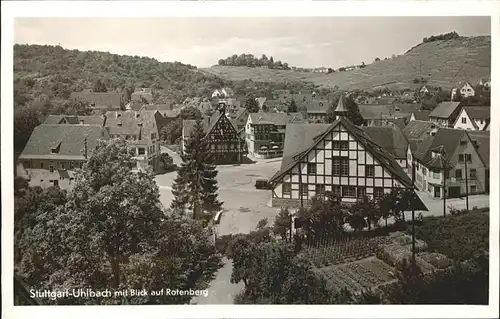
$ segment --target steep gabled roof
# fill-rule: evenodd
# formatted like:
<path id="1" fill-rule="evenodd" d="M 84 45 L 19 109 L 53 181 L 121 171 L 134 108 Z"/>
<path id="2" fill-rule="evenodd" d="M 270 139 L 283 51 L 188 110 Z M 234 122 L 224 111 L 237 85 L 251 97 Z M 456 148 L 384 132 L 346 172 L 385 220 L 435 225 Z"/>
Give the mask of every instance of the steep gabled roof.
<path id="1" fill-rule="evenodd" d="M 255 99 L 257 102 L 260 109 L 262 109 L 267 99 L 266 97 L 259 97 Z"/>
<path id="2" fill-rule="evenodd" d="M 85 138 L 87 141 L 87 149 L 89 153 L 96 147 L 98 139 L 108 139 L 109 137 L 105 129 L 98 125 L 94 125 L 54 124 L 42 124 L 35 128 L 19 159 L 56 159 L 79 160 L 84 160 L 84 151 Z M 56 148 L 58 152 L 52 153 L 51 148 Z"/>
<path id="3" fill-rule="evenodd" d="M 80 121 L 82 121 L 82 124 L 96 125 L 103 126 L 105 121 L 105 117 L 100 115 L 83 116 L 67 115 L 48 115 L 45 120 L 43 124 L 80 124 Z"/>
<path id="4" fill-rule="evenodd" d="M 376 119 L 401 118 L 408 117 L 414 112 L 418 111 L 421 107 L 420 104 L 359 104 L 358 106 L 361 116 L 366 120 L 372 119 Z"/>
<path id="5" fill-rule="evenodd" d="M 437 118 L 448 119 L 456 109 L 460 106 L 460 102 L 454 102 L 446 101 L 438 104 L 436 107 L 429 115 L 430 118 Z"/>
<path id="6" fill-rule="evenodd" d="M 481 159 L 486 167 L 489 168 L 490 166 L 490 132 L 486 131 L 467 131 L 467 133 L 471 139 L 476 145 L 476 149 Z"/>
<path id="7" fill-rule="evenodd" d="M 117 134 L 125 134 L 136 135 L 138 131 L 137 128 L 141 128 L 141 139 L 151 139 L 151 134 L 155 134 L 157 138 L 159 134 L 158 124 L 155 115 L 157 111 L 108 111 L 106 114 L 106 120 L 105 127 L 114 128 L 111 130 Z"/>
<path id="8" fill-rule="evenodd" d="M 422 111 L 417 111 L 412 113 L 414 116 L 415 120 L 426 121 L 430 120 L 429 119 L 429 116 L 431 112 L 432 111 L 424 110 L 420 110 Z"/>
<path id="9" fill-rule="evenodd" d="M 362 144 L 365 149 L 372 154 L 377 161 L 405 186 L 411 186 L 412 182 L 396 161 L 393 156 L 383 149 L 383 147 L 372 140 L 369 135 L 364 132 L 361 128 L 354 125 L 346 117 L 340 117 L 327 127 L 323 126 L 316 129 L 320 130 L 326 128 L 320 135 L 312 136 L 312 142 L 308 134 L 300 146 L 303 151 L 298 148 L 293 141 L 287 143 L 287 140 L 295 138 L 294 134 L 285 134 L 285 146 L 282 165 L 281 170 L 270 179 L 270 182 L 276 181 L 280 177 L 295 166 L 303 158 L 322 140 L 338 125 L 342 125 L 358 142 Z M 303 124 L 313 127 L 322 124 Z M 288 151 L 286 145 L 290 145 Z"/>
<path id="10" fill-rule="evenodd" d="M 440 149 L 441 152 L 444 152 L 444 156 L 449 159 L 455 152 L 461 141 L 467 135 L 466 131 L 457 129 L 445 128 L 438 128 L 434 136 L 428 136 L 422 143 L 416 153 L 415 156 L 420 162 L 426 165 L 432 160 L 432 151 Z"/>
<path id="11" fill-rule="evenodd" d="M 388 152 L 392 154 L 399 159 L 406 158 L 408 143 L 400 128 L 396 126 L 370 126 L 368 127 L 363 127 L 363 129 L 372 139 L 376 143 L 385 148 Z"/>
<path id="12" fill-rule="evenodd" d="M 491 117 L 491 108 L 487 106 L 464 106 L 463 108 L 471 119 L 486 120 L 490 119 Z"/>

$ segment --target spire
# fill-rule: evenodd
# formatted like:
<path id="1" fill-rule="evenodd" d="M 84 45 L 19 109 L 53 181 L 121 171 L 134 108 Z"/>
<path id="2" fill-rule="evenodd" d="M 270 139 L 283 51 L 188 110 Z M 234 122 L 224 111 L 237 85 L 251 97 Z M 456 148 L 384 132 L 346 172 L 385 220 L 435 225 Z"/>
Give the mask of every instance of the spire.
<path id="1" fill-rule="evenodd" d="M 344 95 L 342 94 L 339 99 L 338 103 L 334 111 L 334 114 L 339 117 L 343 117 L 347 115 L 348 111 L 348 110 L 344 104 Z"/>

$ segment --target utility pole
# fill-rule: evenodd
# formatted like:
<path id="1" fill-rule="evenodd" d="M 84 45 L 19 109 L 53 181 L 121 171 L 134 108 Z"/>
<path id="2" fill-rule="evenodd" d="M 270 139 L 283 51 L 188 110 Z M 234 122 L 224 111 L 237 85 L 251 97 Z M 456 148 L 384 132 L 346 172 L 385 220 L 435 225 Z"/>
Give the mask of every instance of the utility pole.
<path id="1" fill-rule="evenodd" d="M 467 211 L 469 210 L 469 206 L 468 189 L 468 173 L 467 162 L 467 158 L 466 153 L 464 153 L 465 171 L 465 191 L 466 203 L 466 207 Z"/>
<path id="2" fill-rule="evenodd" d="M 443 160 L 444 164 L 443 171 L 443 216 L 446 217 L 446 175 L 447 161 L 445 156 L 443 152 Z"/>
<path id="3" fill-rule="evenodd" d="M 416 195 L 415 192 L 415 183 L 414 164 L 413 162 L 412 164 L 412 195 L 411 193 L 412 202 L 410 203 L 412 210 L 412 255 L 413 263 L 416 264 L 416 260 L 415 241 L 415 214 L 414 203 Z M 413 159 L 412 157 L 412 163 Z"/>

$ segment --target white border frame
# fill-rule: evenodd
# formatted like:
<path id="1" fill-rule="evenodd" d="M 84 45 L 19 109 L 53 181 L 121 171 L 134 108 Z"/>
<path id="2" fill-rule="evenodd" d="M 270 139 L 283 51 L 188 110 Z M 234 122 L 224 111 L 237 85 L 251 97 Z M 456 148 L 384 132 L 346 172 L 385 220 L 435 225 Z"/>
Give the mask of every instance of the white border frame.
<path id="1" fill-rule="evenodd" d="M 465 318 L 498 317 L 498 297 L 499 211 L 498 198 L 493 194 L 499 194 L 498 154 L 499 130 L 497 125 L 491 126 L 491 165 L 490 230 L 490 306 L 404 306 L 400 305 L 380 306 L 343 306 L 339 305 L 317 306 L 294 305 L 276 306 L 239 306 L 235 305 L 191 306 L 106 306 L 100 307 L 70 306 L 13 306 L 13 263 L 13 190 L 12 185 L 13 151 L 13 80 L 13 20 L 18 17 L 178 17 L 186 16 L 197 17 L 230 16 L 234 17 L 271 16 L 400 16 L 491 16 L 492 55 L 491 76 L 495 89 L 500 83 L 500 39 L 500 3 L 495 1 L 401 1 L 325 2 L 297 1 L 291 2 L 277 1 L 237 2 L 227 1 L 215 2 L 201 1 L 189 2 L 167 1 L 163 2 L 101 1 L 72 2 L 60 1 L 28 1 L 23 2 L 2 2 L 1 18 L 2 28 L 2 73 L 1 144 L 4 150 L 1 155 L 2 171 L 2 296 L 3 302 L 2 317 L 11 318 L 49 317 L 54 318 L 88 318 L 92 316 L 120 316 L 134 318 L 148 316 L 174 318 L 293 318 L 330 318 L 334 317 L 351 318 L 378 318 L 419 317 Z M 492 123 L 499 123 L 500 89 L 492 90 Z"/>

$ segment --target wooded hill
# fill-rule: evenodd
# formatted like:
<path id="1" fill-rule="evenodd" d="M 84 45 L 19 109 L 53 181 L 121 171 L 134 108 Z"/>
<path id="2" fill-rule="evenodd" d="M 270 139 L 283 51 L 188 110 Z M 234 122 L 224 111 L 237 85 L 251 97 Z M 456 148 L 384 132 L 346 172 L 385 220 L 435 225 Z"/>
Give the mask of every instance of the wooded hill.
<path id="1" fill-rule="evenodd" d="M 429 85 L 450 89 L 460 81 L 465 82 L 477 83 L 481 78 L 489 78 L 491 71 L 491 36 L 479 36 L 477 37 L 461 37 L 443 40 L 434 37 L 431 41 L 423 42 L 401 55 L 368 64 L 363 68 L 347 71 L 327 74 L 321 73 L 307 73 L 290 70 L 280 70 L 264 68 L 254 68 L 223 66 L 218 66 L 202 69 L 208 74 L 215 74 L 226 79 L 239 80 L 251 78 L 257 81 L 305 81 L 324 87 L 337 88 L 346 90 L 359 89 L 371 90 L 387 87 L 392 90 L 414 89 L 422 85 L 413 81 L 417 78 L 424 78 Z"/>

